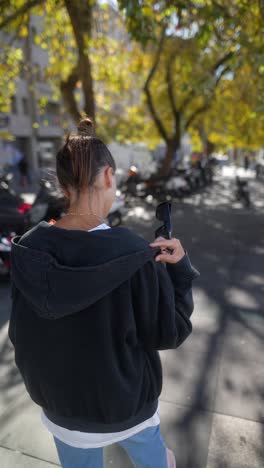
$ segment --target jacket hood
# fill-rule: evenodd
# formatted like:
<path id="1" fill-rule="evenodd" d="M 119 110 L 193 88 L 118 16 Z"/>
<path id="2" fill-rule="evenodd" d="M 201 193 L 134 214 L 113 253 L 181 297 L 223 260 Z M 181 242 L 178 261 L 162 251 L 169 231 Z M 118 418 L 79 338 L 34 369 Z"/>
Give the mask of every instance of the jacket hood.
<path id="1" fill-rule="evenodd" d="M 127 280 L 148 261 L 154 257 L 158 250 L 150 247 L 146 241 L 125 228 L 118 228 L 88 232 L 82 231 L 68 231 L 43 223 L 39 225 L 24 236 L 14 238 L 12 242 L 11 260 L 12 264 L 12 280 L 14 285 L 33 306 L 36 311 L 41 317 L 49 319 L 57 319 L 80 311 L 90 306 L 114 290 Z M 78 259 L 78 248 L 82 257 L 81 262 L 70 266 L 67 261 L 61 262 L 56 256 L 49 252 L 49 244 L 51 240 L 59 247 L 60 243 L 65 242 L 65 235 L 69 238 L 70 232 L 73 236 L 71 244 Z M 87 252 L 87 258 L 83 258 L 83 252 Z"/>

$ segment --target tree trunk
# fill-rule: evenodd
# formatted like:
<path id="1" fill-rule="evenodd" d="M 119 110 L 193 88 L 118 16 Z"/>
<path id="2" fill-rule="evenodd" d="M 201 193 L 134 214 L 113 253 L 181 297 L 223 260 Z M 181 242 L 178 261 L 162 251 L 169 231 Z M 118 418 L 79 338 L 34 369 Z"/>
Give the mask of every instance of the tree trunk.
<path id="1" fill-rule="evenodd" d="M 79 57 L 77 66 L 78 70 L 79 78 L 81 80 L 85 104 L 84 105 L 84 110 L 87 115 L 92 118 L 95 124 L 95 105 L 93 84 L 93 80 L 91 70 L 91 65 L 88 53 L 88 43 L 87 38 L 90 38 L 92 33 L 92 22 L 93 2 L 89 1 L 85 2 L 81 0 L 65 0 L 65 5 L 69 15 L 75 39 Z"/>
<path id="2" fill-rule="evenodd" d="M 166 147 L 165 156 L 162 162 L 162 164 L 160 168 L 159 167 L 158 175 L 162 176 L 166 176 L 169 172 L 171 168 L 175 154 L 176 151 L 180 149 L 181 143 L 181 114 L 177 111 L 176 116 L 174 133 L 173 137 L 166 141 Z"/>
<path id="3" fill-rule="evenodd" d="M 80 74 L 85 103 L 84 106 L 84 110 L 85 114 L 89 116 L 93 121 L 95 125 L 95 103 L 93 86 L 93 82 L 91 70 L 91 64 L 89 58 L 87 54 L 83 54 L 80 58 L 79 69 L 80 67 Z"/>
<path id="4" fill-rule="evenodd" d="M 67 80 L 61 82 L 60 84 L 60 88 L 61 92 L 64 102 L 66 108 L 68 112 L 76 123 L 78 123 L 81 117 L 81 114 L 78 108 L 74 93 L 76 84 L 79 78 L 79 76 L 77 68 L 73 69 Z"/>
<path id="5" fill-rule="evenodd" d="M 215 148 L 215 144 L 211 142 L 211 141 L 207 139 L 207 156 L 209 156 L 214 152 Z"/>
<path id="6" fill-rule="evenodd" d="M 158 175 L 160 176 L 164 176 L 168 175 L 169 171 L 170 171 L 175 153 L 180 147 L 180 140 L 178 141 L 174 141 L 172 144 L 172 142 L 166 146 L 165 156 L 163 160 L 162 159 L 162 164 L 160 168 L 159 167 Z"/>

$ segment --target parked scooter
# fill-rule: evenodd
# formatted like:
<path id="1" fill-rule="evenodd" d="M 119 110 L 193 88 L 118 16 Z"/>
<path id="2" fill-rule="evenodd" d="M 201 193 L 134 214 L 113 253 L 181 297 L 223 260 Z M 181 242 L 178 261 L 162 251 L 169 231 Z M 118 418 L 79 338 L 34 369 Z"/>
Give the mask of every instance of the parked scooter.
<path id="1" fill-rule="evenodd" d="M 56 220 L 60 218 L 65 211 L 67 206 L 67 202 L 65 198 L 51 181 L 44 179 L 40 179 L 40 188 L 29 214 L 31 226 L 38 223 L 43 220 L 47 221 L 51 219 Z"/>
<path id="2" fill-rule="evenodd" d="M 127 177 L 120 186 L 120 192 L 124 195 L 126 203 L 128 206 L 133 202 L 135 198 L 140 198 L 141 196 L 145 197 L 145 185 L 143 180 L 142 179 L 141 175 L 136 167 L 137 166 L 131 166 L 128 171 L 128 173 Z"/>
<path id="3" fill-rule="evenodd" d="M 243 202 L 245 207 L 249 208 L 251 204 L 249 186 L 248 187 L 248 182 L 247 180 L 243 180 L 236 176 L 236 184 L 235 197 L 237 201 L 241 201 Z"/>
<path id="4" fill-rule="evenodd" d="M 10 261 L 11 253 L 11 241 L 12 237 L 16 234 L 12 233 L 8 236 L 2 236 L 0 233 L 0 281 L 8 280 L 10 273 L 11 259 Z"/>
<path id="5" fill-rule="evenodd" d="M 169 195 L 173 198 L 177 198 L 181 199 L 185 196 L 190 194 L 190 189 L 187 182 L 186 182 L 185 178 L 179 175 L 175 175 L 168 179 L 168 180 L 165 184 L 165 193 Z"/>
<path id="6" fill-rule="evenodd" d="M 177 170 L 178 174 L 182 176 L 185 180 L 187 184 L 190 193 L 191 193 L 197 188 L 197 184 L 196 177 L 194 171 L 195 170 L 188 166 L 187 167 L 183 167 L 177 168 Z"/>
<path id="7" fill-rule="evenodd" d="M 0 170 L 0 184 L 4 184 L 4 185 L 6 189 L 9 188 L 11 182 L 14 176 L 14 175 L 9 168 L 10 167 L 3 168 L 5 169 Z"/>
<path id="8" fill-rule="evenodd" d="M 122 194 L 120 190 L 117 190 L 116 197 L 116 199 L 113 204 L 108 215 L 107 220 L 108 223 L 110 227 L 115 227 L 119 226 L 122 222 L 123 221 L 123 217 L 127 212 L 127 208 L 125 204 L 125 196 L 123 195 Z"/>
<path id="9" fill-rule="evenodd" d="M 168 193 L 166 186 L 167 181 L 169 180 L 168 176 L 157 177 L 157 175 L 154 175 L 147 180 L 141 182 L 137 187 L 138 192 L 137 192 L 139 197 L 145 199 L 148 197 L 151 197 L 157 200 L 160 200 L 165 198 Z"/>
<path id="10" fill-rule="evenodd" d="M 10 179 L 7 174 L 2 174 L 0 178 L 0 232 L 3 234 L 7 234 L 12 231 L 22 234 L 28 228 L 29 224 L 29 218 L 28 214 L 30 210 L 32 205 L 24 202 L 24 200 L 11 189 L 9 185 Z"/>

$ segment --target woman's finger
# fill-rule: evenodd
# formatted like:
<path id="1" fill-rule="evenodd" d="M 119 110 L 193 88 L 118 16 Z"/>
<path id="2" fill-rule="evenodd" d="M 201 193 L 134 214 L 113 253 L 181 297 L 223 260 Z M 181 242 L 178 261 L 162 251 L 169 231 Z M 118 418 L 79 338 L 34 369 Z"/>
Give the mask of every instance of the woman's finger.
<path id="1" fill-rule="evenodd" d="M 161 239 L 159 238 L 154 241 L 155 242 L 150 243 L 151 246 L 157 246 L 164 245 L 169 246 L 180 242 L 179 240 L 175 238 L 171 239 Z"/>
<path id="2" fill-rule="evenodd" d="M 182 256 L 183 258 L 185 254 L 185 252 L 179 240 L 175 238 L 172 238 L 174 239 L 157 241 L 151 244 L 149 244 L 153 247 L 159 247 L 161 251 L 156 257 L 156 261 L 160 262 L 171 263 L 176 263 L 181 260 Z"/>
<path id="3" fill-rule="evenodd" d="M 177 260 L 173 255 L 165 253 L 163 255 L 163 253 L 159 255 L 154 259 L 158 262 L 173 263 L 175 263 Z"/>
<path id="4" fill-rule="evenodd" d="M 151 247 L 168 248 L 173 250 L 177 248 L 181 245 L 179 240 L 177 239 L 172 239 L 170 240 L 163 240 L 155 242 L 150 244 Z"/>

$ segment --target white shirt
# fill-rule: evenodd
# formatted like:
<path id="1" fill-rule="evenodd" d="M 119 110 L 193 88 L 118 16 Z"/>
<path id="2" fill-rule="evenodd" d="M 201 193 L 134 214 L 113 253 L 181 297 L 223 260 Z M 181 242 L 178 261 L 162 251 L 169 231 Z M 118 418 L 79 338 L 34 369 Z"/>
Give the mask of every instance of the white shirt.
<path id="1" fill-rule="evenodd" d="M 149 419 L 135 426 L 124 431 L 112 433 L 91 433 L 69 430 L 55 424 L 49 420 L 42 410 L 41 419 L 45 426 L 52 435 L 66 444 L 74 447 L 86 449 L 89 448 L 95 448 L 107 446 L 128 438 L 149 427 L 160 425 L 159 409 L 157 409 L 156 413 Z M 109 229 L 110 227 L 104 223 L 90 230 L 91 231 L 99 229 Z"/>

